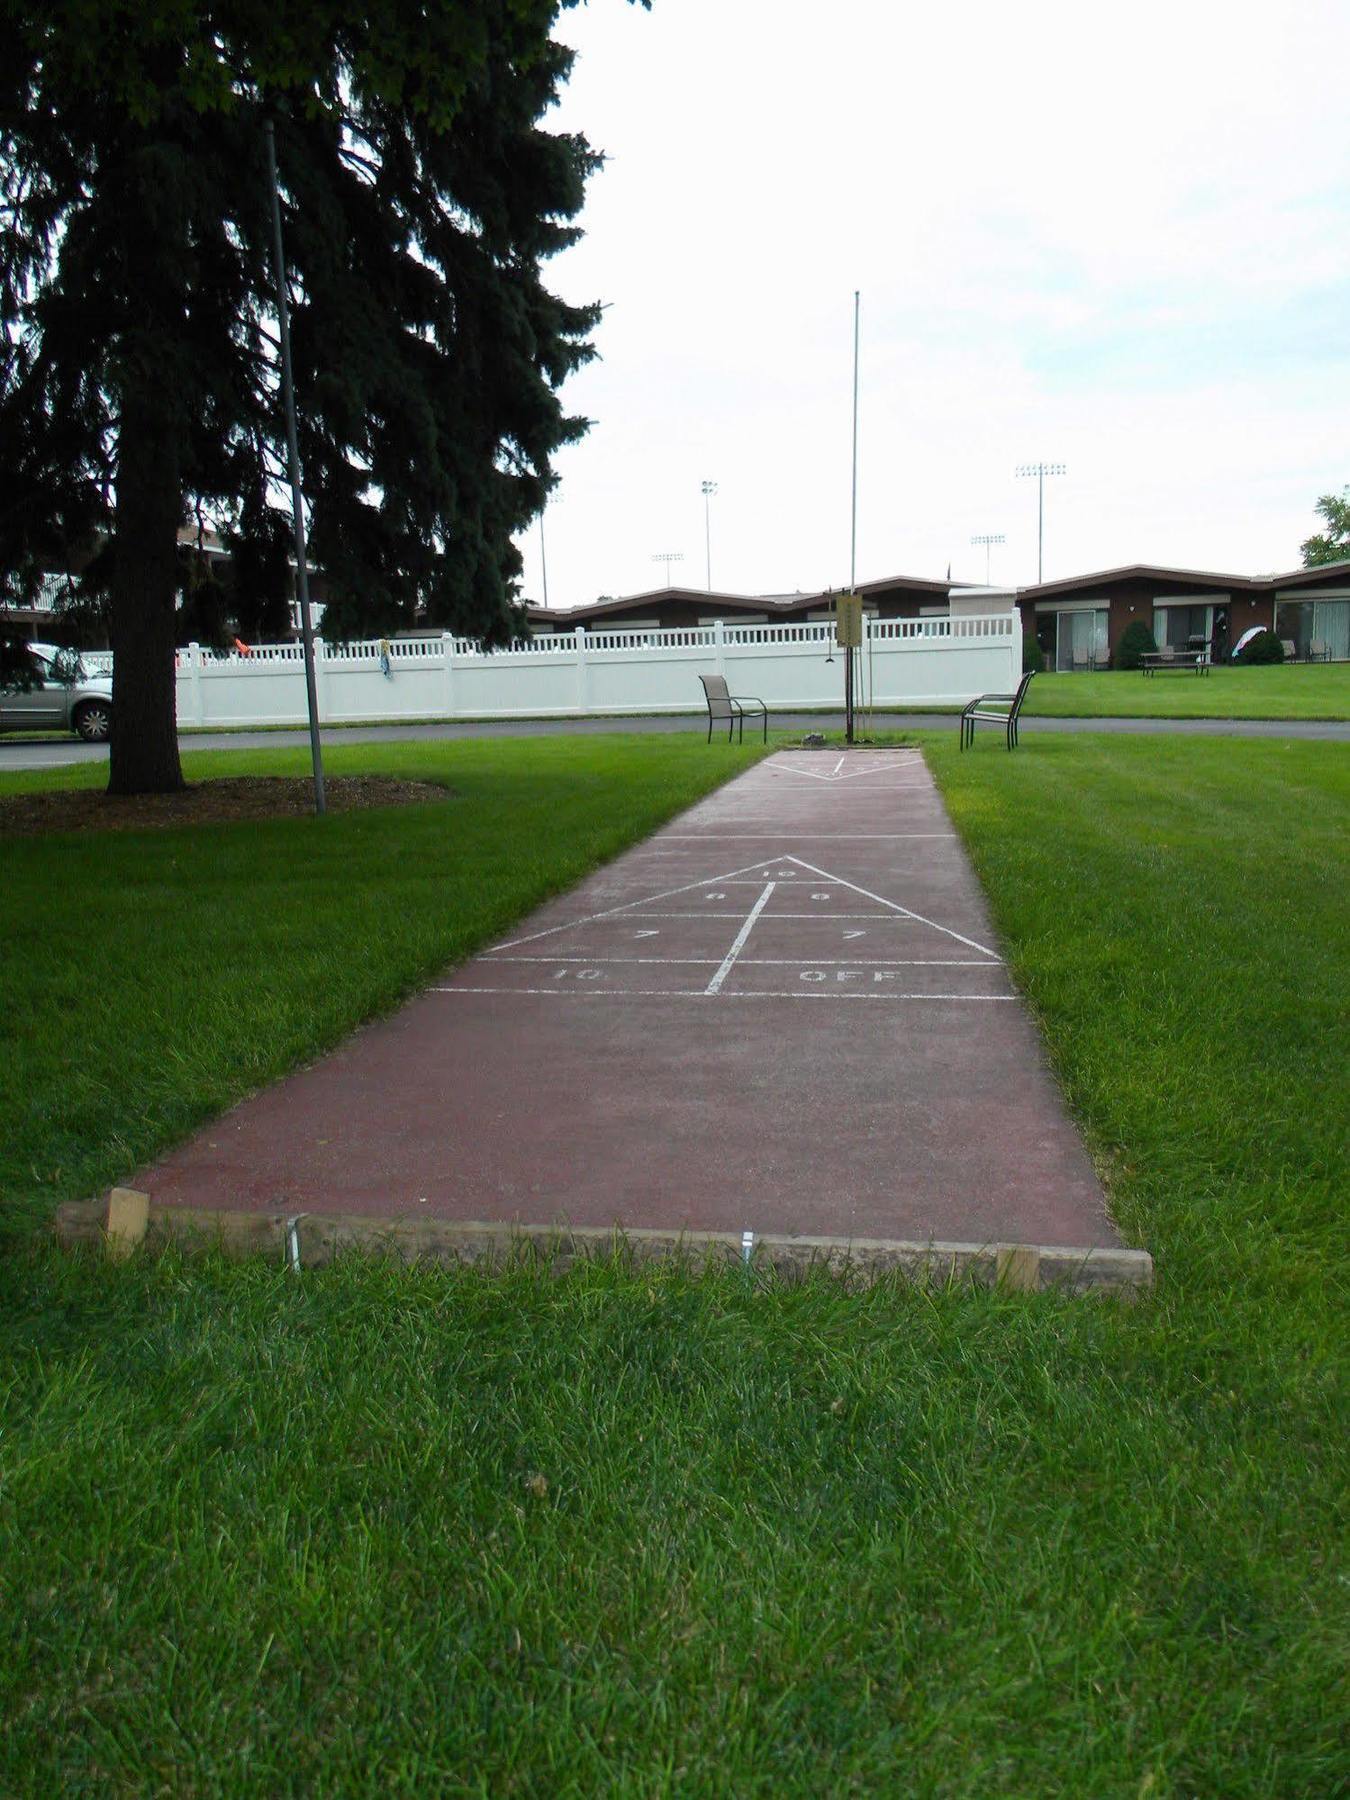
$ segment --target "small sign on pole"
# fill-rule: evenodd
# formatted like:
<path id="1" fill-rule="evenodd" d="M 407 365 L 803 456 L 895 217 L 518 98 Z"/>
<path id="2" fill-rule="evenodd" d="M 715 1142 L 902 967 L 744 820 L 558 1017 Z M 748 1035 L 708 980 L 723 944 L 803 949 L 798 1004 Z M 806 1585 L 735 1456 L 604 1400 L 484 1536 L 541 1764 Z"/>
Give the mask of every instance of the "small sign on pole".
<path id="1" fill-rule="evenodd" d="M 839 648 L 860 648 L 862 644 L 862 620 L 863 612 L 861 595 L 853 593 L 840 593 L 837 598 L 836 627 L 836 641 Z"/>

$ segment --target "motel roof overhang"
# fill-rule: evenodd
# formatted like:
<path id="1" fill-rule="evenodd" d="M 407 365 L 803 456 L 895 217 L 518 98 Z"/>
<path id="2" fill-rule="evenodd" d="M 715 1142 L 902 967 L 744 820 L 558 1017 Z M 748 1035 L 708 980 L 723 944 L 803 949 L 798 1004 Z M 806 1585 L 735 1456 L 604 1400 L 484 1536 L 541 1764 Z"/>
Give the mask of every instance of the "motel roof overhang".
<path id="1" fill-rule="evenodd" d="M 899 575 L 857 584 L 856 591 L 865 598 L 880 598 L 891 593 L 930 602 L 948 599 L 955 590 L 968 595 L 987 591 L 991 597 L 1007 596 L 1010 604 L 1101 594 L 1102 590 L 1134 584 L 1152 587 L 1159 594 L 1211 593 L 1269 595 L 1286 589 L 1350 581 L 1350 558 L 1330 564 L 1254 576 L 1150 564 L 1131 564 L 1025 587 L 981 589 L 947 581 Z M 530 619 L 565 626 L 674 604 L 697 608 L 703 615 L 739 612 L 786 618 L 827 608 L 842 590 L 830 589 L 791 595 L 748 595 L 669 587 L 568 608 L 529 607 Z"/>
<path id="2" fill-rule="evenodd" d="M 568 608 L 530 606 L 528 610 L 531 619 L 560 625 L 577 624 L 639 609 L 683 604 L 696 608 L 704 614 L 732 611 L 789 617 L 829 606 L 842 588 L 787 595 L 736 595 L 674 586 Z M 866 598 L 893 592 L 907 593 L 923 599 L 947 599 L 954 584 L 920 578 L 899 576 L 858 584 L 855 590 Z"/>
<path id="3" fill-rule="evenodd" d="M 1285 588 L 1318 584 L 1326 580 L 1344 580 L 1350 576 L 1350 558 L 1331 564 L 1255 576 L 1145 564 L 1129 565 L 1020 588 L 1018 597 L 1023 601 L 1069 597 L 1076 593 L 1088 594 L 1133 583 L 1151 586 L 1157 591 L 1268 594 Z"/>

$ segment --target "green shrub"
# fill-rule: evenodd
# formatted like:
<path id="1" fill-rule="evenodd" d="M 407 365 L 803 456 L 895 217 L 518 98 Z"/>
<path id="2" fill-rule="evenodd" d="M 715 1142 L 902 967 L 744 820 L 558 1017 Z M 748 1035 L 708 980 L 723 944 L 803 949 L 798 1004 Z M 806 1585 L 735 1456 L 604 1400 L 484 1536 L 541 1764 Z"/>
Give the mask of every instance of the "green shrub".
<path id="1" fill-rule="evenodd" d="M 1040 673 L 1045 671 L 1045 655 L 1035 637 L 1029 634 L 1024 637 L 1022 668 L 1024 674 L 1028 672 Z"/>
<path id="2" fill-rule="evenodd" d="M 1284 652 L 1281 640 L 1271 631 L 1263 630 L 1245 644 L 1238 654 L 1237 661 L 1242 664 L 1275 664 L 1284 662 Z"/>
<path id="3" fill-rule="evenodd" d="M 1157 646 L 1152 631 L 1143 620 L 1135 619 L 1127 625 L 1115 652 L 1115 667 L 1120 670 L 1138 670 L 1141 666 L 1143 655 L 1156 653 Z"/>

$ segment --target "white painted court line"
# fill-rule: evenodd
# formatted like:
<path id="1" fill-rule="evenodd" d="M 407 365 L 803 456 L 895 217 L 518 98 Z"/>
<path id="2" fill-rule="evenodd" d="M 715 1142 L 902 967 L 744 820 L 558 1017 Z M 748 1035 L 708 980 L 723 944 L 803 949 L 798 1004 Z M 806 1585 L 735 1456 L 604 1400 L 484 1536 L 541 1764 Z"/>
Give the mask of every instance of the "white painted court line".
<path id="1" fill-rule="evenodd" d="M 764 859 L 758 859 L 751 864 L 722 874 L 704 877 L 640 899 L 628 902 L 515 939 L 493 948 L 503 950 L 588 923 L 616 916 L 661 899 L 674 897 L 700 887 L 711 887 L 720 882 L 727 882 L 762 866 Z"/>
<path id="2" fill-rule="evenodd" d="M 792 871 L 776 876 L 779 885 L 790 883 L 797 889 L 810 887 L 814 890 L 830 886 L 845 886 L 835 877 L 824 880 Z M 737 886 L 760 886 L 769 873 L 766 869 L 757 880 L 741 876 L 731 878 L 721 877 L 716 886 L 721 890 Z"/>
<path id="3" fill-rule="evenodd" d="M 914 911 L 821 868 L 792 853 L 777 853 L 748 865 L 716 875 L 702 877 L 643 898 L 633 900 L 492 946 L 487 955 L 498 954 L 541 939 L 590 924 L 639 915 L 646 918 L 663 917 L 736 917 L 741 915 L 705 911 L 655 913 L 648 910 L 654 902 L 722 885 L 739 884 L 738 879 L 760 870 L 760 879 L 767 879 L 774 863 L 790 863 L 830 884 L 845 888 L 888 910 L 883 916 L 895 916 L 935 930 L 997 963 L 1001 961 L 996 952 L 981 943 Z M 770 881 L 733 947 L 729 969 L 760 912 L 771 897 L 776 881 Z M 833 912 L 827 915 L 775 913 L 772 919 L 833 918 L 868 918 L 876 915 Z M 757 833 L 744 835 L 786 837 L 791 841 L 800 840 L 802 834 L 789 831 L 782 833 Z M 710 841 L 709 834 L 689 834 L 687 841 Z M 947 838 L 954 833 L 911 834 Z M 711 991 L 719 992 L 721 983 L 719 979 Z M 762 867 L 767 859 L 770 869 Z"/>
<path id="4" fill-rule="evenodd" d="M 874 766 L 840 773 L 809 770 L 792 765 L 771 762 L 763 765 L 764 772 L 771 774 L 791 774 L 831 784 L 876 777 L 886 772 L 882 767 Z M 888 789 L 899 783 L 878 783 L 878 789 Z M 903 769 L 914 768 L 916 774 L 920 773 L 916 764 L 899 765 Z"/>
<path id="5" fill-rule="evenodd" d="M 789 920 L 837 921 L 842 920 L 869 920 L 877 923 L 930 925 L 929 921 L 898 906 L 889 912 L 842 912 L 776 913 L 769 915 L 770 921 Z M 744 915 L 738 912 L 705 910 L 701 911 L 682 911 L 644 912 L 622 922 L 636 922 L 641 919 L 741 919 Z M 540 938 L 583 925 L 612 920 L 613 914 L 597 914 L 492 948 L 479 954 L 494 954 Z M 984 947 L 936 925 L 935 928 L 979 951 Z M 985 951 L 986 955 L 998 962 L 997 953 Z"/>
<path id="6" fill-rule="evenodd" d="M 960 959 L 889 958 L 757 957 L 742 957 L 738 959 L 741 967 L 777 966 L 800 967 L 946 967 L 1001 968 L 1003 964 L 982 958 Z M 613 965 L 714 966 L 719 962 L 717 957 L 647 957 L 543 955 L 498 955 L 483 953 L 495 962 L 545 965 L 574 964 L 585 966 Z"/>
<path id="7" fill-rule="evenodd" d="M 715 999 L 786 999 L 820 1001 L 878 1000 L 887 1001 L 1000 1003 L 1017 1001 L 1017 995 L 992 995 L 905 993 L 839 990 L 820 992 L 728 990 L 711 995 L 705 990 L 628 990 L 593 988 L 522 988 L 465 986 L 431 988 L 429 992 L 452 994 L 546 996 L 566 998 L 662 997 L 700 1000 Z"/>
<path id="8" fill-rule="evenodd" d="M 896 745 L 846 749 L 840 756 L 836 768 L 847 760 L 865 766 L 882 767 L 904 761 L 922 760 L 922 751 L 916 746 Z M 797 764 L 814 761 L 823 762 L 827 754 L 818 749 L 806 753 L 793 749 L 780 748 L 759 766 Z"/>
<path id="9" fill-rule="evenodd" d="M 776 883 L 769 881 L 745 920 L 740 931 L 704 992 L 710 995 L 718 993 L 748 938 L 758 917 L 774 891 Z"/>
<path id="10" fill-rule="evenodd" d="M 955 832 L 854 833 L 811 833 L 786 829 L 779 831 L 724 833 L 664 833 L 665 838 L 685 842 L 704 842 L 733 841 L 766 838 L 788 838 L 794 841 L 841 841 L 845 842 L 914 839 L 955 839 Z M 653 850 L 651 854 L 664 853 Z"/>
<path id="11" fill-rule="evenodd" d="M 992 958 L 998 954 L 982 944 L 898 904 L 887 900 L 841 877 L 835 876 L 795 856 L 789 856 L 788 859 L 824 878 L 850 888 L 864 897 L 939 931 Z"/>

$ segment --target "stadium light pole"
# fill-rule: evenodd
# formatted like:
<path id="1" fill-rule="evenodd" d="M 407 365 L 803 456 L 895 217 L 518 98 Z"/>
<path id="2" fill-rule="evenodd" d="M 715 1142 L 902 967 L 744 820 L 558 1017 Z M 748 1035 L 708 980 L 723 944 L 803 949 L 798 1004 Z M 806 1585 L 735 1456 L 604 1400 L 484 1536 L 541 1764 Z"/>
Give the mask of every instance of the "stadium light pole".
<path id="1" fill-rule="evenodd" d="M 670 588 L 671 584 L 670 577 L 670 565 L 683 560 L 683 553 L 654 553 L 650 559 L 654 562 L 659 562 L 665 564 L 666 580 L 666 587 Z"/>
<path id="2" fill-rule="evenodd" d="M 1038 485 L 1038 586 L 1043 581 L 1043 490 L 1045 478 L 1066 474 L 1066 467 L 1061 462 L 1041 462 L 1018 465 L 1014 472 L 1017 477 L 1036 477 Z"/>
<path id="3" fill-rule="evenodd" d="M 548 597 L 548 588 L 544 516 L 546 509 L 546 503 L 540 510 L 539 523 L 541 566 L 543 598 L 543 606 L 547 609 L 549 604 Z"/>
<path id="4" fill-rule="evenodd" d="M 855 290 L 854 298 L 853 343 L 851 521 L 850 530 L 850 595 L 856 595 L 856 546 L 858 459 L 858 408 L 860 317 L 860 290 Z M 851 643 L 846 647 L 845 666 L 845 741 L 851 746 L 855 741 L 854 720 L 854 653 Z"/>
<path id="5" fill-rule="evenodd" d="M 294 542 L 306 686 L 307 705 L 316 816 L 327 812 L 319 725 L 303 508 L 302 479 L 292 372 L 289 306 L 287 292 L 274 130 L 271 118 L 266 121 L 265 132 L 270 190 L 283 400 L 286 419 L 289 474 L 292 496 Z"/>
<path id="6" fill-rule="evenodd" d="M 990 586 L 990 556 L 991 546 L 1004 544 L 1007 538 L 1002 534 L 986 534 L 972 536 L 970 542 L 972 546 L 984 546 L 986 550 L 986 586 Z"/>
<path id="7" fill-rule="evenodd" d="M 706 581 L 707 591 L 711 592 L 710 527 L 710 498 L 718 492 L 718 485 L 716 481 L 704 480 L 701 484 L 701 492 L 705 501 L 705 535 Z"/>

